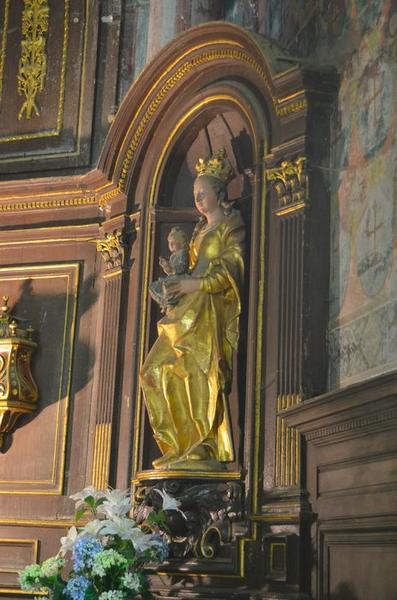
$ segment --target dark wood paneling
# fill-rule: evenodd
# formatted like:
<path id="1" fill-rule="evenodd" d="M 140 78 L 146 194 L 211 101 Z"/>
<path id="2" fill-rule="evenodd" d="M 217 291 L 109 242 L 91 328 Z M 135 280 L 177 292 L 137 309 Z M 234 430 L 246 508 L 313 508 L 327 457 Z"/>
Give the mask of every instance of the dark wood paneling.
<path id="1" fill-rule="evenodd" d="M 382 600 L 395 600 L 397 588 L 394 579 L 391 575 L 394 571 L 397 557 L 397 530 L 391 531 L 376 531 L 348 528 L 346 522 L 344 527 L 339 526 L 329 527 L 325 530 L 320 529 L 320 561 L 319 565 L 321 575 L 319 597 L 329 600 L 354 600 L 382 598 Z"/>
<path id="2" fill-rule="evenodd" d="M 313 543 L 312 553 L 317 556 L 312 573 L 312 594 L 319 600 L 356 600 L 378 598 L 393 600 L 396 596 L 394 572 L 397 550 L 397 523 L 396 500 L 397 478 L 396 460 L 397 456 L 397 373 L 390 373 L 365 382 L 314 398 L 284 413 L 288 424 L 295 426 L 304 434 L 307 443 L 306 474 L 307 488 L 313 514 L 312 537 Z"/>
<path id="3" fill-rule="evenodd" d="M 32 370 L 39 389 L 39 410 L 29 418 L 23 418 L 13 436 L 6 441 L 0 467 L 1 518 L 26 518 L 35 519 L 60 517 L 72 514 L 73 506 L 61 496 L 85 484 L 87 453 L 81 449 L 88 447 L 92 369 L 95 358 L 95 328 L 97 293 L 95 286 L 96 247 L 89 239 L 95 234 L 97 227 L 89 226 L 82 230 L 77 228 L 36 231 L 30 235 L 26 232 L 21 241 L 16 234 L 11 242 L 9 231 L 0 236 L 0 259 L 3 266 L 0 270 L 0 292 L 10 295 L 10 305 L 15 305 L 14 314 L 32 324 L 37 333 L 38 347 L 33 360 Z M 28 501 L 39 496 L 41 501 Z M 78 442 L 70 444 L 71 438 Z"/>
<path id="4" fill-rule="evenodd" d="M 40 388 L 40 412 L 15 433 L 12 444 L 7 451 L 7 461 L 0 462 L 0 493 L 12 492 L 38 493 L 42 491 L 56 494 L 61 492 L 64 475 L 64 455 L 69 412 L 71 365 L 76 329 L 76 309 L 79 281 L 79 262 L 60 264 L 40 264 L 0 268 L 0 285 L 3 293 L 9 296 L 15 304 L 13 310 L 14 315 L 29 320 L 40 337 L 40 346 L 34 357 L 35 378 Z M 42 460 L 37 460 L 38 454 Z M 19 465 L 16 471 L 15 464 Z"/>
<path id="5" fill-rule="evenodd" d="M 18 587 L 18 571 L 24 568 L 25 565 L 33 563 L 38 560 L 38 548 L 39 544 L 37 539 L 9 538 L 0 538 L 0 592 L 2 587 Z"/>

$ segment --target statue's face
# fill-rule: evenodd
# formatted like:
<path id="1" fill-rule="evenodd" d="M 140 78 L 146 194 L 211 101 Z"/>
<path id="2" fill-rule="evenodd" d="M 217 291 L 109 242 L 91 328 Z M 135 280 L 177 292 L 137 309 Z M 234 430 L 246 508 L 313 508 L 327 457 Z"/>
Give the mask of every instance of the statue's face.
<path id="1" fill-rule="evenodd" d="M 174 237 L 176 236 L 169 236 L 168 239 L 168 247 L 170 252 L 174 252 L 179 250 L 182 249 L 182 245 L 181 241 L 176 238 Z"/>
<path id="2" fill-rule="evenodd" d="M 195 205 L 197 209 L 202 215 L 206 216 L 214 211 L 219 207 L 218 196 L 217 192 L 213 188 L 210 181 L 204 176 L 200 176 L 195 180 L 193 189 Z"/>

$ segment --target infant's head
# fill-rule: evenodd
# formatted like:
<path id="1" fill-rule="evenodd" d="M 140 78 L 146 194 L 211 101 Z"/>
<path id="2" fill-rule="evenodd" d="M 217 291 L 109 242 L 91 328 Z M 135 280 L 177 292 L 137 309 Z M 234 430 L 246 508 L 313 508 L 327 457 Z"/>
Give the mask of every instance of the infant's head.
<path id="1" fill-rule="evenodd" d="M 167 242 L 168 240 L 168 245 L 170 252 L 173 252 L 188 248 L 189 241 L 186 232 L 182 229 L 177 226 L 171 229 L 168 235 Z"/>

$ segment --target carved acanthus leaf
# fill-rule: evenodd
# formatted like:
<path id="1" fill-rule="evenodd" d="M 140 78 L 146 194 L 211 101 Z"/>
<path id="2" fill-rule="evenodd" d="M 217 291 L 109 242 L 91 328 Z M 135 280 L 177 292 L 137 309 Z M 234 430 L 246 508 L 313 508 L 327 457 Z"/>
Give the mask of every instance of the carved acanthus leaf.
<path id="1" fill-rule="evenodd" d="M 125 249 L 126 246 L 123 239 L 123 234 L 121 230 L 117 230 L 112 233 L 107 233 L 105 239 L 96 241 L 97 250 L 101 253 L 106 265 L 106 269 L 109 270 L 122 267 L 124 263 Z"/>
<path id="2" fill-rule="evenodd" d="M 308 193 L 308 179 L 306 169 L 306 157 L 298 157 L 294 162 L 282 161 L 279 167 L 266 169 L 266 179 L 270 182 L 276 198 L 276 214 L 281 215 L 289 211 L 305 208 L 309 200 Z"/>

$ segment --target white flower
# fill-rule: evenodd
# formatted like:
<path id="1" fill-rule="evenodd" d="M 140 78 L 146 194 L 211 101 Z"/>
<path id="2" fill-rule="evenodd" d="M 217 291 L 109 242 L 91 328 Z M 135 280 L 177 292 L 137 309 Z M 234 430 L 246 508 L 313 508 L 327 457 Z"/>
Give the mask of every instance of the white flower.
<path id="1" fill-rule="evenodd" d="M 102 530 L 103 524 L 103 522 L 97 519 L 88 522 L 80 531 L 80 535 L 84 535 L 92 537 L 97 537 L 98 533 Z"/>
<path id="2" fill-rule="evenodd" d="M 136 551 L 141 553 L 150 548 L 159 545 L 159 539 L 154 538 L 152 534 L 147 534 L 143 533 L 141 529 L 135 527 L 130 538 Z"/>
<path id="3" fill-rule="evenodd" d="M 162 509 L 165 510 L 174 510 L 180 512 L 185 519 L 186 521 L 186 517 L 184 513 L 179 507 L 181 504 L 181 502 L 171 496 L 164 490 L 154 489 L 162 498 Z"/>
<path id="4" fill-rule="evenodd" d="M 79 534 L 75 526 L 72 526 L 68 531 L 66 536 L 60 538 L 61 547 L 58 553 L 59 555 L 64 556 L 68 551 L 72 551 L 74 547 L 75 543 L 79 536 Z"/>
<path id="5" fill-rule="evenodd" d="M 97 500 L 104 497 L 105 493 L 97 489 L 92 486 L 88 486 L 81 491 L 77 493 L 70 496 L 76 503 L 76 509 L 85 503 L 85 499 L 90 496 Z"/>
<path id="6" fill-rule="evenodd" d="M 136 528 L 133 520 L 123 517 L 114 516 L 111 520 L 103 520 L 102 523 L 103 527 L 101 530 L 101 535 L 116 535 L 123 539 L 131 539 L 133 532 Z"/>
<path id="7" fill-rule="evenodd" d="M 122 490 L 118 489 L 112 490 L 108 489 L 104 494 L 105 500 L 99 508 L 100 512 L 104 514 L 110 518 L 119 517 L 124 517 L 130 511 L 131 507 L 129 492 L 128 490 Z"/>

